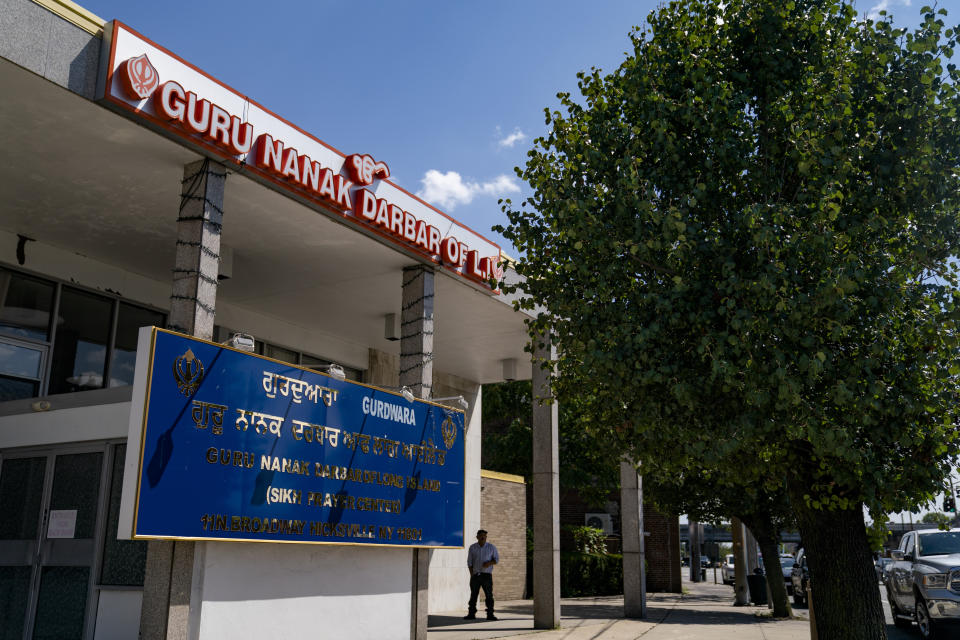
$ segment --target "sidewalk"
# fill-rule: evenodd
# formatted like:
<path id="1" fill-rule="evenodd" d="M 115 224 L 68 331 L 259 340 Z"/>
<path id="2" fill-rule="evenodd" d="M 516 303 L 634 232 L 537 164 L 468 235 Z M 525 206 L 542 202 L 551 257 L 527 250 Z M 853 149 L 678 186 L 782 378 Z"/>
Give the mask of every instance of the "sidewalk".
<path id="1" fill-rule="evenodd" d="M 711 583 L 692 583 L 685 580 L 683 586 L 687 594 L 652 593 L 648 595 L 647 618 L 642 620 L 623 619 L 623 601 L 621 596 L 565 599 L 561 601 L 561 629 L 548 631 L 533 630 L 532 601 L 514 601 L 497 604 L 498 622 L 482 620 L 482 610 L 477 621 L 462 620 L 463 611 L 429 616 L 428 640 L 478 640 L 491 638 L 535 640 L 634 640 L 641 637 L 645 640 L 807 640 L 811 637 L 807 620 L 773 620 L 766 616 L 769 610 L 764 606 L 734 607 L 732 587 Z M 806 614 L 805 608 L 794 613 Z"/>

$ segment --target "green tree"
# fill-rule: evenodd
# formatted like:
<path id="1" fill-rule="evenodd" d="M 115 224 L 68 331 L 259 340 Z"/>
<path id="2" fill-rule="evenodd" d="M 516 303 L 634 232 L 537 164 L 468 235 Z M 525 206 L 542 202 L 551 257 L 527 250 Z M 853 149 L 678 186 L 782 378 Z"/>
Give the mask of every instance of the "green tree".
<path id="1" fill-rule="evenodd" d="M 658 508 L 666 512 L 687 513 L 692 520 L 718 523 L 736 516 L 750 529 L 758 543 L 770 589 L 774 618 L 790 617 L 792 612 L 788 599 L 779 558 L 780 532 L 786 529 L 795 529 L 795 521 L 783 479 L 743 487 L 735 481 L 741 461 L 722 470 L 687 468 L 681 473 L 667 476 L 644 474 L 643 483 L 645 498 L 651 498 Z"/>
<path id="2" fill-rule="evenodd" d="M 911 508 L 938 493 L 958 444 L 956 405 L 956 277 L 950 258 L 960 238 L 960 126 L 953 30 L 945 29 L 941 15 L 924 7 L 922 25 L 908 34 L 887 21 L 858 20 L 852 6 L 837 0 L 692 0 L 671 3 L 649 16 L 649 29 L 633 32 L 634 51 L 613 74 L 580 74 L 581 99 L 560 93 L 563 111 L 547 111 L 548 134 L 537 140 L 520 175 L 533 190 L 520 209 L 504 204 L 510 225 L 499 229 L 518 248 L 523 309 L 542 309 L 531 324 L 531 336 L 552 327 L 558 346 L 558 397 L 589 389 L 601 424 L 620 424 L 624 451 L 656 475 L 739 464 L 741 486 L 767 481 L 769 466 L 785 470 L 791 503 L 810 557 L 818 628 L 823 638 L 881 638 L 885 635 L 862 509 L 878 514 Z M 738 453 L 756 451 L 757 443 L 767 443 L 764 459 Z"/>
<path id="3" fill-rule="evenodd" d="M 562 488 L 577 490 L 585 503 L 602 506 L 619 487 L 619 468 L 621 449 L 608 430 L 593 424 L 594 417 L 589 410 L 586 400 L 573 397 L 560 403 L 558 425 L 560 484 Z M 482 463 L 485 468 L 520 475 L 532 482 L 532 387 L 529 380 L 484 385 L 482 406 L 484 430 Z"/>
<path id="4" fill-rule="evenodd" d="M 933 512 L 927 512 L 921 519 L 921 523 L 935 524 L 942 529 L 948 529 L 951 527 L 954 517 L 945 513 Z"/>

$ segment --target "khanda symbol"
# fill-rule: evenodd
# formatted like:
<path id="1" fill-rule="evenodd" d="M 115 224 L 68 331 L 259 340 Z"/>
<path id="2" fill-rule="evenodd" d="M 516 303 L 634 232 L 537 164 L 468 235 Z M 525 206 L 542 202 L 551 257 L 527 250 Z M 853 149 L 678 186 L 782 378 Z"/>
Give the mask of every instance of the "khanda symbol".
<path id="1" fill-rule="evenodd" d="M 455 444 L 458 433 L 457 426 L 449 414 L 446 416 L 441 426 L 443 441 L 448 450 Z"/>
<path id="2" fill-rule="evenodd" d="M 122 82 L 122 86 L 126 94 L 133 100 L 141 100 L 149 97 L 159 85 L 159 74 L 147 58 L 146 53 L 138 57 L 131 58 L 121 63 L 118 69 Z"/>
<path id="3" fill-rule="evenodd" d="M 177 387 L 180 392 L 187 396 L 192 395 L 197 389 L 202 381 L 204 374 L 204 369 L 203 364 L 189 348 L 184 354 L 175 359 L 173 366 L 173 373 L 177 383 Z"/>

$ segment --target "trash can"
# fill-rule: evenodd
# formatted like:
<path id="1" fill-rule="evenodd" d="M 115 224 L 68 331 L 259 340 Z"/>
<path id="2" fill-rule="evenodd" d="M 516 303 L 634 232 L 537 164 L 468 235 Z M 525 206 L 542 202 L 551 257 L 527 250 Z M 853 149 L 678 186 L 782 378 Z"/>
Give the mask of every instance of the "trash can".
<path id="1" fill-rule="evenodd" d="M 765 605 L 767 602 L 767 595 L 766 580 L 764 574 L 747 575 L 747 580 L 749 591 L 751 601 L 756 605 Z"/>

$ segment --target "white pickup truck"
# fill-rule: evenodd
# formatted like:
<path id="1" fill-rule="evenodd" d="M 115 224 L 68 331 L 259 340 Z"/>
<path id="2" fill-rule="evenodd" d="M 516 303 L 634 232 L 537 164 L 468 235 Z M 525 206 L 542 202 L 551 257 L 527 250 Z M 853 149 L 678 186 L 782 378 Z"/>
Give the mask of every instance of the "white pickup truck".
<path id="1" fill-rule="evenodd" d="M 887 592 L 895 624 L 900 627 L 909 627 L 915 618 L 922 638 L 927 639 L 960 637 L 960 528 L 947 531 L 933 530 L 908 532 L 903 537 L 899 548 L 891 552 L 892 563 L 888 569 Z"/>

